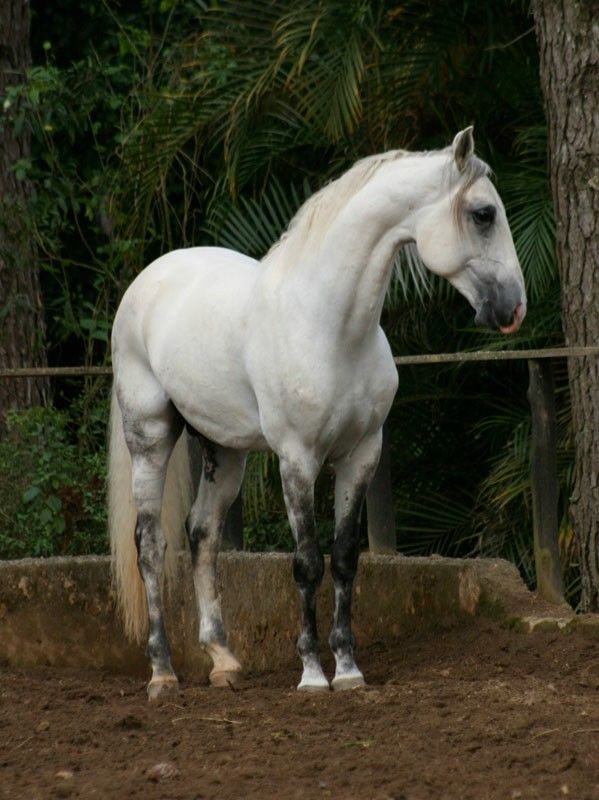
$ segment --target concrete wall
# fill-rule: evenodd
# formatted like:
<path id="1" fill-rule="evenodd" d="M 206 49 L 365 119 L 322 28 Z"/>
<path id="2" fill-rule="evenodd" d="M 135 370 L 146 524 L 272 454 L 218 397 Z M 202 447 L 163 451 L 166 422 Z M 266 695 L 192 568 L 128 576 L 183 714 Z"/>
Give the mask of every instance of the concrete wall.
<path id="1" fill-rule="evenodd" d="M 71 558 L 30 559 L 0 563 L 0 661 L 13 665 L 29 666 L 42 664 L 92 667 L 147 674 L 147 663 L 142 648 L 126 642 L 116 615 L 110 584 L 108 556 Z M 508 617 L 512 609 L 529 607 L 534 598 L 524 587 L 514 566 L 503 561 L 363 555 L 361 559 L 355 589 L 355 633 L 358 645 L 396 639 L 408 631 L 458 624 L 480 612 Z M 253 670 L 271 669 L 294 662 L 299 620 L 299 604 L 291 574 L 291 555 L 230 552 L 220 555 L 219 572 L 225 622 L 232 647 L 246 668 Z M 178 583 L 170 590 L 167 601 L 167 622 L 175 666 L 183 675 L 206 677 L 209 663 L 197 644 L 197 622 L 188 553 L 180 553 Z M 323 642 L 328 637 L 333 603 L 333 590 L 328 570 L 319 598 L 319 628 Z"/>

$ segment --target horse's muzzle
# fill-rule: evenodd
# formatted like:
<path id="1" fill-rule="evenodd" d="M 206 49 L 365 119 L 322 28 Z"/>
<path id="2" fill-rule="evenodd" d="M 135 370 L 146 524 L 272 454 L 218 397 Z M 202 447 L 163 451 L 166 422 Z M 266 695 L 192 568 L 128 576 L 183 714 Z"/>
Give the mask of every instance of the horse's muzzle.
<path id="1" fill-rule="evenodd" d="M 504 334 L 510 334 L 514 333 L 519 329 L 526 314 L 526 308 L 523 302 L 495 303 L 489 299 L 485 299 L 481 304 L 477 312 L 475 319 L 476 324 L 497 330 Z"/>
<path id="2" fill-rule="evenodd" d="M 525 315 L 525 309 L 523 303 L 518 303 L 515 308 L 513 314 L 512 321 L 507 325 L 499 327 L 500 332 L 504 334 L 510 334 L 516 332 L 520 327 Z"/>

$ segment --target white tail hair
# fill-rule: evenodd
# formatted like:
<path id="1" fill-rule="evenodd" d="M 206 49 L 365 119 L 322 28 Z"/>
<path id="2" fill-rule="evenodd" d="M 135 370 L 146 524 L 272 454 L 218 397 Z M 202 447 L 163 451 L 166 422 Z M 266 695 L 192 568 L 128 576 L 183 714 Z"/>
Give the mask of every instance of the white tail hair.
<path id="1" fill-rule="evenodd" d="M 108 484 L 108 520 L 110 544 L 112 557 L 111 566 L 113 587 L 116 595 L 117 606 L 127 638 L 139 643 L 143 642 L 147 635 L 147 604 L 143 581 L 137 567 L 137 550 L 134 537 L 137 514 L 132 495 L 132 463 L 124 435 L 121 412 L 113 384 L 111 401 L 109 433 Z M 177 442 L 169 460 L 162 504 L 161 523 L 167 546 L 165 561 L 165 584 L 172 582 L 176 575 L 177 565 L 177 553 L 183 543 L 183 528 L 185 519 L 191 504 L 191 478 L 187 445 L 187 435 L 184 431 Z"/>

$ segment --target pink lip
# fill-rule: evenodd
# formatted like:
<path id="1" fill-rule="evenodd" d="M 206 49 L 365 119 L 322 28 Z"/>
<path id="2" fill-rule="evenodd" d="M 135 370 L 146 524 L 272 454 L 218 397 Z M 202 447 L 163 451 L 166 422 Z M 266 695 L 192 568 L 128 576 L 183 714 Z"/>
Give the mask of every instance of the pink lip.
<path id="1" fill-rule="evenodd" d="M 506 334 L 510 334 L 516 332 L 520 327 L 524 317 L 523 305 L 520 302 L 516 307 L 514 311 L 514 315 L 513 320 L 511 324 L 507 326 L 500 326 L 499 329 L 501 333 Z"/>

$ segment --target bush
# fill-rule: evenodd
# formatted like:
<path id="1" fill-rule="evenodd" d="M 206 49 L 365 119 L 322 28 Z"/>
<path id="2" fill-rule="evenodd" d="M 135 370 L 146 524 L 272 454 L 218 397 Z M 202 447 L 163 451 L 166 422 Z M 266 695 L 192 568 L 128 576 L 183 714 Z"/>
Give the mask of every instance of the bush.
<path id="1" fill-rule="evenodd" d="M 0 443 L 0 558 L 16 558 L 28 556 L 74 555 L 107 552 L 104 491 L 105 483 L 105 458 L 103 452 L 81 452 L 71 436 L 70 421 L 66 413 L 47 407 L 7 413 L 7 432 Z"/>

